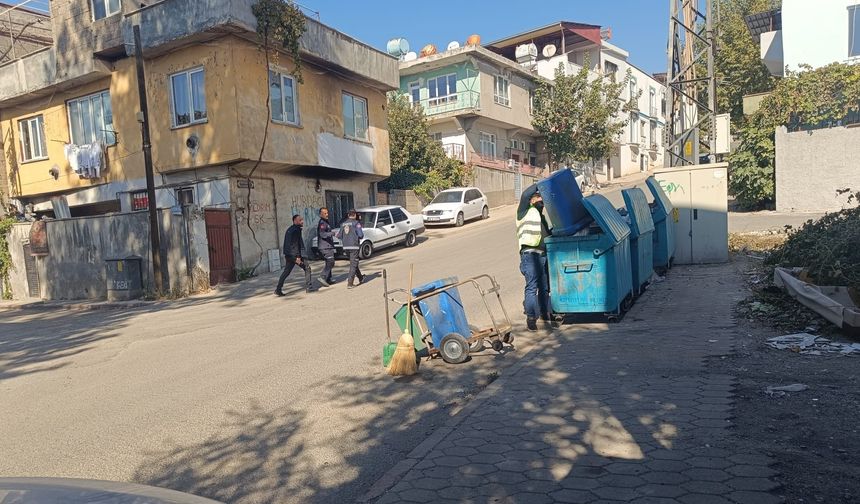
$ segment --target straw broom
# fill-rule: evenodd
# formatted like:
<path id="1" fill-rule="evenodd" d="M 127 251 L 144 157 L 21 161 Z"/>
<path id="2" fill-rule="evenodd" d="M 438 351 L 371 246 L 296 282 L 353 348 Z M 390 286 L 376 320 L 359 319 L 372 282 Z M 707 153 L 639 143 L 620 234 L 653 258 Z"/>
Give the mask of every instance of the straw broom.
<path id="1" fill-rule="evenodd" d="M 413 337 L 411 333 L 412 317 L 412 299 L 413 265 L 410 265 L 410 270 L 408 294 L 408 301 L 407 322 L 405 331 L 399 338 L 396 349 L 392 357 L 388 370 L 389 375 L 396 376 L 412 375 L 416 373 L 418 368 Z"/>

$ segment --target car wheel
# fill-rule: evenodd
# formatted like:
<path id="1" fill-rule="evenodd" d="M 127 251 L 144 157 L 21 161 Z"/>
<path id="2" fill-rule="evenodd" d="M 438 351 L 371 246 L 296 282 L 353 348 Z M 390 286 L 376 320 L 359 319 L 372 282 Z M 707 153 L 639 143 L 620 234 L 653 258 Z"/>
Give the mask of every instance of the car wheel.
<path id="1" fill-rule="evenodd" d="M 460 227 L 464 225 L 464 216 L 462 212 L 461 212 L 457 214 L 455 225 L 456 227 Z"/>
<path id="2" fill-rule="evenodd" d="M 406 235 L 405 242 L 405 246 L 408 247 L 412 247 L 416 245 L 417 243 L 417 236 L 415 231 L 408 231 L 410 232 Z"/>
<path id="3" fill-rule="evenodd" d="M 489 210 L 487 206 L 484 206 L 482 212 L 481 218 L 484 220 L 488 219 L 489 217 Z"/>
<path id="4" fill-rule="evenodd" d="M 361 244 L 359 251 L 360 259 L 368 259 L 373 255 L 374 249 L 372 242 L 366 241 Z"/>

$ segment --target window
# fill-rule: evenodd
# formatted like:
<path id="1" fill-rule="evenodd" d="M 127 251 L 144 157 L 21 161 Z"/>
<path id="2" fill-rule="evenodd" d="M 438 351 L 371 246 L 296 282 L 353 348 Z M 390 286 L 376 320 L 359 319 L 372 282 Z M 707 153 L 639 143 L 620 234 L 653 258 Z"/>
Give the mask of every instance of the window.
<path id="1" fill-rule="evenodd" d="M 433 141 L 440 143 L 442 142 L 442 133 L 440 132 L 436 132 L 434 133 L 430 133 L 429 135 Z"/>
<path id="2" fill-rule="evenodd" d="M 860 20 L 860 5 L 855 5 L 848 7 L 849 25 L 849 44 L 848 57 L 855 57 L 860 56 L 860 30 L 857 29 L 857 25 Z"/>
<path id="3" fill-rule="evenodd" d="M 364 140 L 368 140 L 368 126 L 367 103 L 366 99 L 349 94 L 344 92 L 342 96 L 343 107 L 344 133 L 346 137 L 354 139 Z"/>
<path id="4" fill-rule="evenodd" d="M 481 193 L 477 190 L 475 189 L 471 189 L 466 192 L 465 201 L 467 203 L 472 202 L 470 201 L 478 200 L 482 197 Z"/>
<path id="5" fill-rule="evenodd" d="M 176 199 L 178 203 L 181 207 L 189 206 L 194 204 L 194 187 L 184 187 L 176 189 Z"/>
<path id="6" fill-rule="evenodd" d="M 391 216 L 388 210 L 383 210 L 378 213 L 378 215 L 376 227 L 379 228 L 389 225 L 393 223 Z"/>
<path id="7" fill-rule="evenodd" d="M 655 145 L 656 147 L 657 141 L 657 128 L 658 130 L 657 122 L 652 120 L 650 123 L 650 141 L 651 145 Z"/>
<path id="8" fill-rule="evenodd" d="M 606 61 L 604 67 L 605 67 L 604 72 L 605 75 L 608 76 L 614 80 L 618 71 L 618 65 L 610 61 Z"/>
<path id="9" fill-rule="evenodd" d="M 132 203 L 132 211 L 141 211 L 148 210 L 149 206 L 149 203 L 147 191 L 139 191 L 131 193 Z"/>
<path id="10" fill-rule="evenodd" d="M 656 115 L 657 111 L 656 106 L 656 90 L 652 88 L 649 91 L 649 113 L 652 117 Z"/>
<path id="11" fill-rule="evenodd" d="M 349 210 L 355 208 L 354 201 L 354 196 L 352 192 L 330 191 L 325 191 L 326 206 L 330 214 L 330 222 L 339 225 L 342 221 L 346 219 Z"/>
<path id="12" fill-rule="evenodd" d="M 629 85 L 629 95 L 631 100 L 636 99 L 637 97 L 638 90 L 637 89 L 637 83 L 635 79 L 631 79 Z"/>
<path id="13" fill-rule="evenodd" d="M 456 73 L 443 76 L 439 76 L 434 78 L 428 79 L 429 103 L 430 106 L 436 106 L 457 101 L 457 82 Z"/>
<path id="14" fill-rule="evenodd" d="M 116 144 L 116 134 L 114 130 L 110 95 L 108 91 L 98 93 L 68 101 L 67 106 L 69 118 L 72 144 L 79 145 L 89 144 L 98 141 L 110 146 Z"/>
<path id="15" fill-rule="evenodd" d="M 22 158 L 23 162 L 38 160 L 47 158 L 47 152 L 44 131 L 43 115 L 39 115 L 34 117 L 19 121 L 19 129 Z"/>
<path id="16" fill-rule="evenodd" d="M 494 99 L 495 103 L 510 107 L 510 92 L 508 79 L 498 75 L 494 77 Z"/>
<path id="17" fill-rule="evenodd" d="M 667 112 L 666 109 L 666 99 L 664 95 L 661 99 L 661 111 L 664 116 L 665 116 Z"/>
<path id="18" fill-rule="evenodd" d="M 496 135 L 482 132 L 480 134 L 480 140 L 481 156 L 491 158 L 496 158 Z"/>
<path id="19" fill-rule="evenodd" d="M 412 82 L 408 84 L 410 102 L 414 105 L 420 104 L 420 86 L 419 82 Z"/>
<path id="20" fill-rule="evenodd" d="M 529 92 L 529 115 L 533 114 L 534 108 L 534 99 L 535 97 L 534 90 L 530 89 Z"/>
<path id="21" fill-rule="evenodd" d="M 399 208 L 394 208 L 390 210 L 394 222 L 397 223 L 406 221 L 408 218 L 404 212 Z"/>
<path id="22" fill-rule="evenodd" d="M 295 79 L 291 76 L 277 72 L 269 71 L 269 82 L 271 98 L 271 115 L 272 121 L 285 124 L 298 125 L 299 121 L 298 104 Z"/>
<path id="23" fill-rule="evenodd" d="M 178 73 L 170 75 L 170 85 L 172 109 L 172 127 L 179 127 L 192 124 L 206 122 L 207 118 L 207 110 L 205 96 L 204 73 L 203 67 Z"/>
<path id="24" fill-rule="evenodd" d="M 119 13 L 121 9 L 121 0 L 92 0 L 93 14 L 94 21 Z"/>
<path id="25" fill-rule="evenodd" d="M 631 143 L 639 143 L 638 127 L 639 123 L 638 118 L 638 114 L 635 113 L 631 113 L 629 121 L 629 134 L 630 132 L 629 141 Z"/>

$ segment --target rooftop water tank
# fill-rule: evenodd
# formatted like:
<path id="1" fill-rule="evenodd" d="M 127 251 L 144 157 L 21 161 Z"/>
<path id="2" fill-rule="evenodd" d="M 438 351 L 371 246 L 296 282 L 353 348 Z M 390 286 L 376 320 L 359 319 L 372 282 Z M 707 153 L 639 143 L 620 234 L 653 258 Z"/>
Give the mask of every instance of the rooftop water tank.
<path id="1" fill-rule="evenodd" d="M 405 38 L 392 38 L 387 43 L 387 51 L 389 55 L 399 58 L 403 56 L 409 52 L 410 46 L 408 42 Z"/>

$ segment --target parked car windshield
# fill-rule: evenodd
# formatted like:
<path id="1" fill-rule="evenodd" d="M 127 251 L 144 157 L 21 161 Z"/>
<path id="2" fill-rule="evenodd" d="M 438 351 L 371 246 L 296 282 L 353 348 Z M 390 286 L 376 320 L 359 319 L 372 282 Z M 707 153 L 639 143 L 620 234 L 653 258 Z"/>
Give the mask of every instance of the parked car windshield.
<path id="1" fill-rule="evenodd" d="M 374 227 L 376 218 L 376 212 L 365 212 L 360 214 L 360 218 L 361 224 L 363 228 L 370 228 Z"/>
<path id="2" fill-rule="evenodd" d="M 458 203 L 462 201 L 463 191 L 443 191 L 436 196 L 430 203 Z"/>

